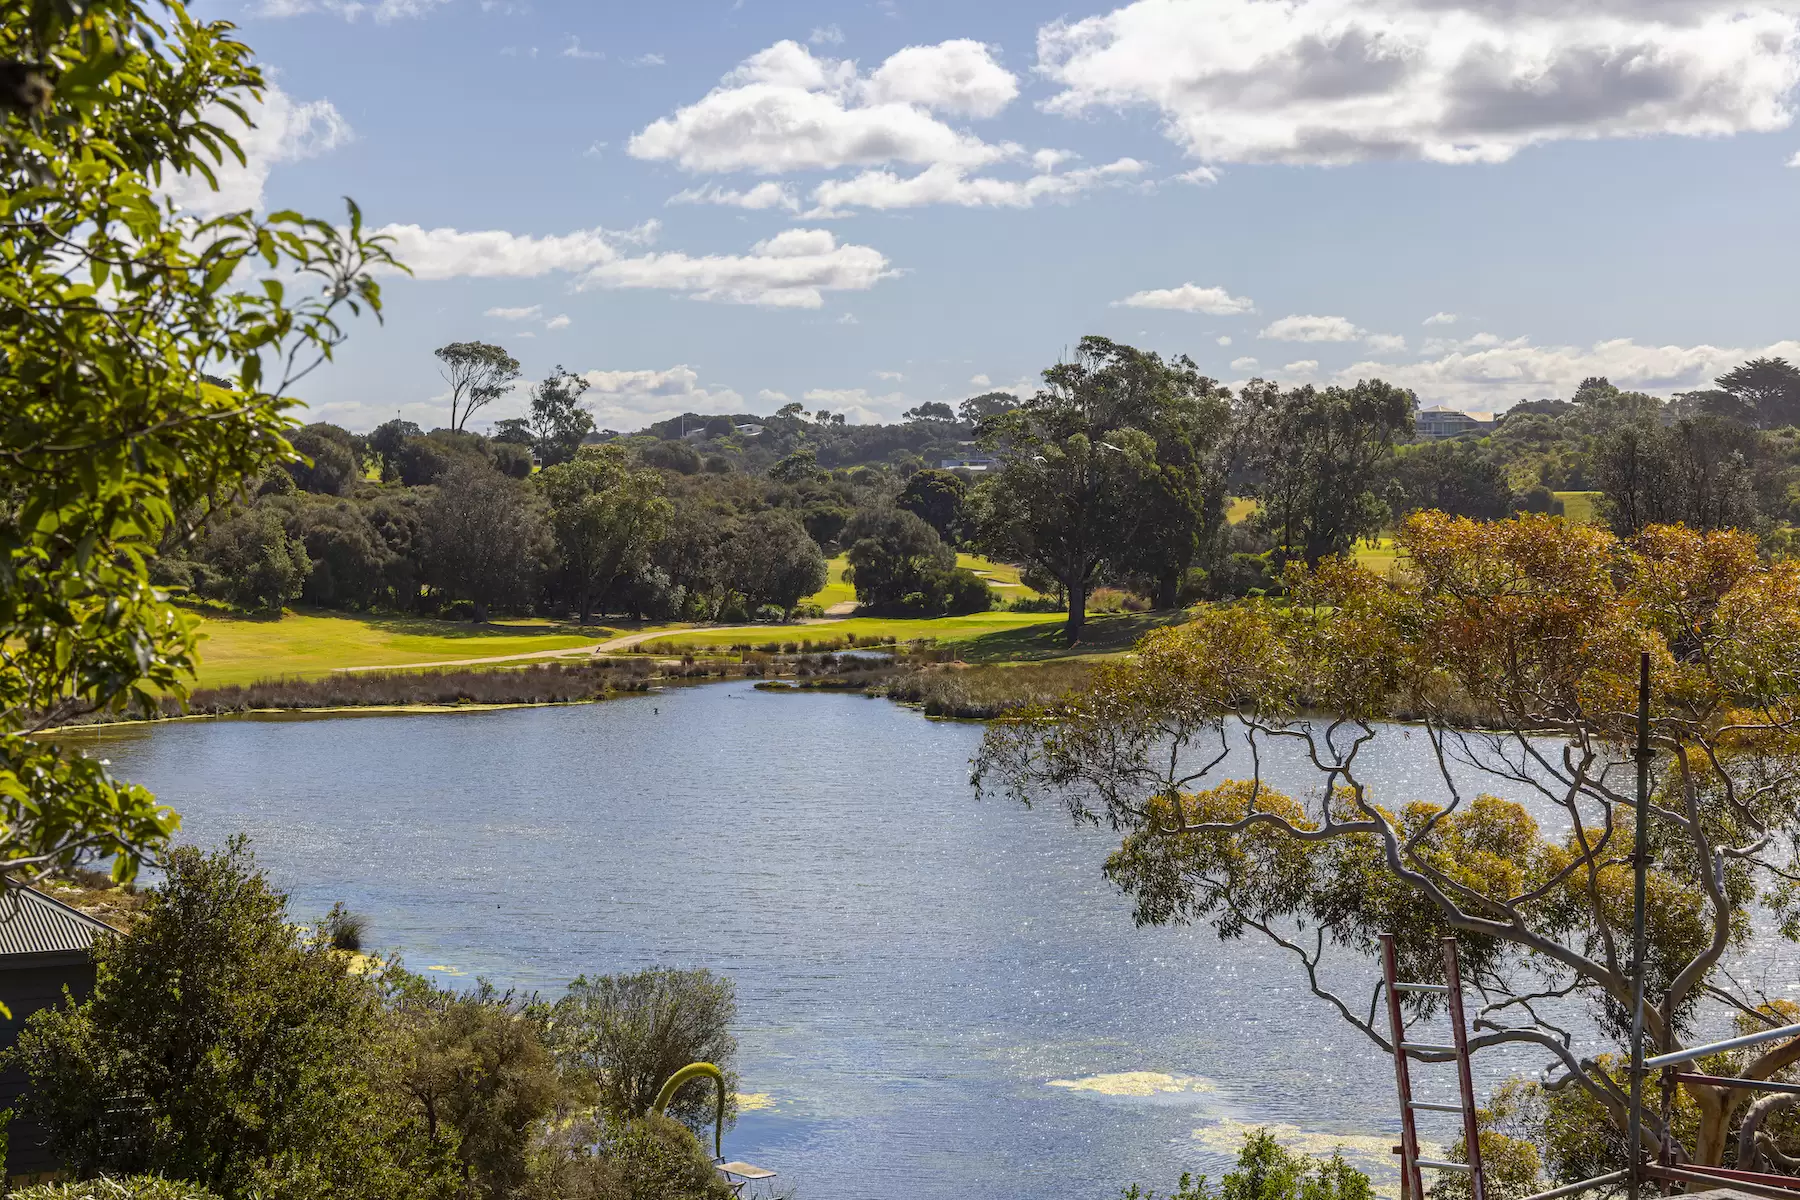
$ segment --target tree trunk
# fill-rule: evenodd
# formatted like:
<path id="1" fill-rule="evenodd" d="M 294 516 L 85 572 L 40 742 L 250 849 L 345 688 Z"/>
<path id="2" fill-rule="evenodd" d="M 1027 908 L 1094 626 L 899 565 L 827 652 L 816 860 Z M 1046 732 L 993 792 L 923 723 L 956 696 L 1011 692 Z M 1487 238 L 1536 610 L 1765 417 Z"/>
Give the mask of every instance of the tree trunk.
<path id="1" fill-rule="evenodd" d="M 1078 644 L 1085 624 L 1085 604 L 1088 592 L 1088 583 L 1085 577 L 1081 577 L 1068 584 L 1068 612 L 1065 628 L 1065 644 L 1071 646 Z"/>
<path id="2" fill-rule="evenodd" d="M 1740 1125 L 1736 1165 L 1739 1170 L 1754 1171 L 1762 1169 L 1760 1161 L 1763 1155 L 1757 1144 L 1757 1134 L 1766 1119 L 1778 1111 L 1791 1108 L 1800 1103 L 1800 1097 L 1793 1094 L 1774 1094 L 1761 1097 L 1749 1106 Z M 1770 1163 L 1777 1168 L 1781 1164 Z"/>
<path id="3" fill-rule="evenodd" d="M 488 619 L 488 605 L 482 600 L 472 600 L 472 622 L 476 624 L 485 624 Z"/>
<path id="4" fill-rule="evenodd" d="M 1155 586 L 1154 607 L 1160 610 L 1170 610 L 1178 606 L 1181 583 L 1184 572 L 1176 565 L 1172 565 L 1158 575 Z"/>

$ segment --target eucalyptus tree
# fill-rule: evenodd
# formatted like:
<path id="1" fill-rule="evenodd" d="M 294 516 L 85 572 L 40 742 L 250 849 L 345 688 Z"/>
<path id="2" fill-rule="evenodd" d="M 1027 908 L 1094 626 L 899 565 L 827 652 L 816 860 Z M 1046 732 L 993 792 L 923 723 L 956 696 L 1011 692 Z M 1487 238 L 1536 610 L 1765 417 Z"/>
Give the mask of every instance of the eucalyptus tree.
<path id="1" fill-rule="evenodd" d="M 665 496 L 661 474 L 652 468 L 635 467 L 623 447 L 611 445 L 581 452 L 573 461 L 545 469 L 537 479 L 550 507 L 550 524 L 561 562 L 561 572 L 568 597 L 573 600 L 584 625 L 617 585 L 647 568 L 668 524 L 673 508 Z"/>
<path id="2" fill-rule="evenodd" d="M 591 386 L 587 379 L 567 371 L 559 364 L 551 374 L 534 386 L 531 393 L 529 427 L 532 445 L 540 463 L 547 466 L 570 462 L 580 449 L 584 438 L 595 429 L 593 418 L 580 404 L 580 398 Z"/>
<path id="3" fill-rule="evenodd" d="M 981 544 L 1059 581 L 1068 598 L 1066 640 L 1074 645 L 1082 634 L 1088 593 L 1105 567 L 1125 567 L 1141 537 L 1160 537 L 1166 525 L 1173 539 L 1190 542 L 1203 491 L 1194 475 L 1201 447 L 1223 423 L 1222 392 L 1183 358 L 1166 363 L 1160 355 L 1092 336 L 1083 338 L 1073 359 L 1044 371 L 1045 387 L 1013 408 L 985 419 L 982 438 L 1002 456 L 1002 466 L 970 494 Z"/>
<path id="4" fill-rule="evenodd" d="M 240 493 L 248 477 L 297 457 L 287 439 L 292 384 L 331 357 L 349 316 L 381 307 L 372 270 L 392 263 L 381 241 L 366 234 L 353 204 L 343 226 L 293 213 L 186 216 L 160 196 L 180 179 L 201 190 L 224 160 L 244 157 L 224 122 L 246 117 L 266 86 L 260 69 L 229 23 L 194 21 L 178 2 L 92 1 L 7 6 L 0 18 L 0 177 L 0 640 L 0 877 L 111 854 L 115 876 L 130 877 L 145 854 L 166 843 L 177 820 L 143 788 L 115 781 L 102 761 L 33 734 L 96 711 L 117 711 L 182 693 L 195 665 L 195 624 L 151 584 L 148 563 L 160 545 L 189 542 L 210 510 Z"/>
<path id="5" fill-rule="evenodd" d="M 1406 978 L 1441 978 L 1440 937 L 1458 937 L 1466 980 L 1480 993 L 1470 1045 L 1477 1054 L 1508 1046 L 1543 1056 L 1546 1096 L 1573 1097 L 1615 1131 L 1626 1129 L 1627 1098 L 1618 1067 L 1631 1021 L 1636 698 L 1641 653 L 1650 654 L 1653 692 L 1645 1021 L 1652 1054 L 1684 1047 L 1732 1020 L 1765 1030 L 1792 1022 L 1796 1006 L 1745 981 L 1770 938 L 1800 938 L 1800 563 L 1760 561 L 1749 534 L 1650 526 L 1634 540 L 1540 516 L 1487 524 L 1423 512 L 1401 527 L 1407 570 L 1382 579 L 1340 558 L 1290 569 L 1291 605 L 1253 602 L 1204 610 L 1192 624 L 1151 634 L 1134 658 L 1095 667 L 1092 688 L 988 731 L 975 779 L 1023 798 L 1055 797 L 1080 821 L 1108 822 L 1124 836 L 1105 870 L 1135 900 L 1138 923 L 1209 922 L 1222 938 L 1262 938 L 1285 953 L 1316 996 L 1384 1051 L 1392 1048 L 1376 1014 L 1378 933 L 1395 933 Z M 1752 1094 L 1683 1081 L 1669 1115 L 1646 1113 L 1647 1150 L 1674 1124 L 1692 1161 L 1718 1165 Z M 1707 1066 L 1757 1079 L 1789 1075 L 1800 1058 L 1799 1038 L 1721 1057 Z M 1385 790 L 1374 764 L 1401 738 L 1427 751 L 1434 773 Z M 1266 768 L 1284 745 L 1303 786 L 1278 791 Z M 1384 723 L 1397 710 L 1420 718 L 1412 728 Z M 1488 787 L 1530 797 L 1527 804 L 1486 794 Z"/>
<path id="6" fill-rule="evenodd" d="M 520 363 L 498 345 L 474 341 L 448 344 L 433 351 L 441 363 L 440 373 L 450 386 L 450 430 L 461 432 L 473 414 L 508 393 L 521 373 Z"/>
<path id="7" fill-rule="evenodd" d="M 1314 564 L 1327 555 L 1346 553 L 1358 539 L 1376 533 L 1390 518 L 1389 509 L 1377 493 L 1379 468 L 1396 444 L 1411 435 L 1415 399 L 1412 393 L 1379 380 L 1360 381 L 1353 386 L 1318 389 L 1309 385 L 1284 391 L 1275 384 L 1257 380 L 1240 389 L 1237 422 L 1244 464 L 1258 480 L 1259 518 L 1285 556 Z"/>

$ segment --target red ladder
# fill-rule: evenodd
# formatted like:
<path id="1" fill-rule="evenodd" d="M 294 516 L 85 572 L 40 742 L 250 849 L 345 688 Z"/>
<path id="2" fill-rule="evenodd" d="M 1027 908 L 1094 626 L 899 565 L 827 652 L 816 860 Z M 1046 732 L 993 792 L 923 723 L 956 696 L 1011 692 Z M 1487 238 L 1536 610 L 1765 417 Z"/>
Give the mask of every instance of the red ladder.
<path id="1" fill-rule="evenodd" d="M 1471 1180 L 1471 1200 L 1486 1200 L 1479 1145 L 1477 1113 L 1469 1057 L 1455 938 L 1443 938 L 1446 983 L 1439 984 L 1403 982 L 1397 979 L 1397 959 L 1394 934 L 1380 934 L 1383 967 L 1401 1117 L 1402 1200 L 1424 1200 L 1421 1168 L 1467 1172 Z M 1447 1046 L 1408 1042 L 1401 1000 L 1402 992 L 1445 995 L 1452 1029 L 1453 1045 Z M 1461 1113 L 1468 1162 L 1462 1163 L 1420 1157 L 1415 1115 L 1418 1111 Z M 1454 1057 L 1462 1103 L 1450 1104 L 1413 1100 L 1408 1055 L 1448 1054 Z"/>

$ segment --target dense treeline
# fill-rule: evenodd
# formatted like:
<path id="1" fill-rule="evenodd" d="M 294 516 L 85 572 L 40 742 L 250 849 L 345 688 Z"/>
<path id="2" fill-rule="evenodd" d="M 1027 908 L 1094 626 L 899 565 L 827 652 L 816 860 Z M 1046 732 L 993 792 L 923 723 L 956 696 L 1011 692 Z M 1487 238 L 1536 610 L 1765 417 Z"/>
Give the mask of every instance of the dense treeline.
<path id="1" fill-rule="evenodd" d="M 491 612 L 727 621 L 786 618 L 825 583 L 827 556 L 845 554 L 858 601 L 871 611 L 918 615 L 979 611 L 995 604 L 986 583 L 955 564 L 959 547 L 1023 564 L 1026 582 L 1069 609 L 1069 636 L 1078 639 L 1088 596 L 1101 587 L 1124 589 L 1158 608 L 1277 588 L 1284 564 L 1344 553 L 1421 509 L 1489 519 L 1521 511 L 1560 512 L 1557 491 L 1603 492 L 1598 512 L 1623 533 L 1654 523 L 1755 528 L 1771 546 L 1786 546 L 1800 503 L 1800 371 L 1781 360 L 1755 360 L 1721 377 L 1717 388 L 1664 401 L 1590 378 L 1569 398 L 1520 402 L 1485 433 L 1438 441 L 1415 440 L 1416 396 L 1376 379 L 1325 389 L 1255 380 L 1234 392 L 1175 359 L 1090 337 L 1027 398 L 991 392 L 951 406 L 924 403 L 893 425 L 856 426 L 791 403 L 771 416 L 686 414 L 627 437 L 596 430 L 580 402 L 586 381 L 559 368 L 531 390 L 530 416 L 499 422 L 492 437 L 393 420 L 362 436 L 324 423 L 300 429 L 292 440 L 306 460 L 263 475 L 250 492 L 223 501 L 196 540 L 165 548 L 158 580 L 245 608 L 277 611 L 285 603 L 436 612 L 485 620 Z M 443 348 L 494 371 L 512 361 L 500 348 L 471 343 Z M 501 385 L 475 381 L 462 390 L 479 398 Z"/>

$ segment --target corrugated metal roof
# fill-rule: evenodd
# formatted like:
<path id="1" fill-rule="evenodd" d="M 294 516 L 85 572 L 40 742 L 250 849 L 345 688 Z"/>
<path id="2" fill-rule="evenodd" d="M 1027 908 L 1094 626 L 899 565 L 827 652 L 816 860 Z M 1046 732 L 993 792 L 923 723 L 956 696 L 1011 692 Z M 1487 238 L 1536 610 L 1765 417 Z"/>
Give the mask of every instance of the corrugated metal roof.
<path id="1" fill-rule="evenodd" d="M 35 890 L 8 885 L 0 896 L 0 956 L 36 954 L 89 950 L 99 934 L 114 932 L 109 926 Z"/>

